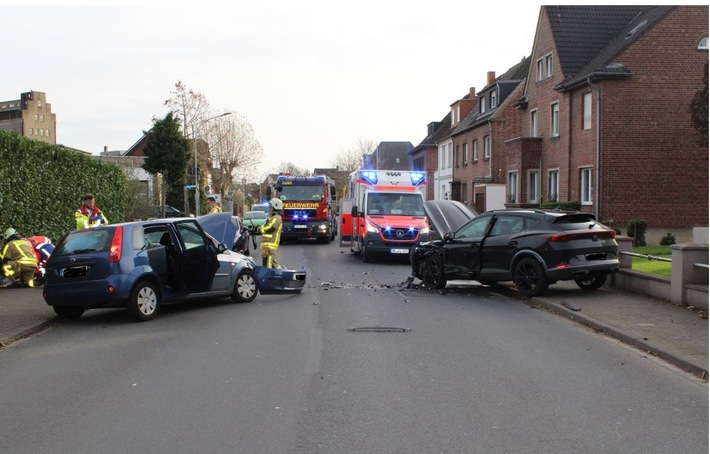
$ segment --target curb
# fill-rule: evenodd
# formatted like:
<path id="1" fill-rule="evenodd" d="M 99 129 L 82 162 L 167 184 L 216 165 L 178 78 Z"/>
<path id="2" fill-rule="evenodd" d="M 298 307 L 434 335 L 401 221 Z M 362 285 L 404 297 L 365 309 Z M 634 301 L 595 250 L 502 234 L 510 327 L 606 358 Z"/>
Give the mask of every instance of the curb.
<path id="1" fill-rule="evenodd" d="M 525 297 L 515 290 L 509 287 L 498 285 L 494 287 L 496 292 L 518 299 L 533 307 L 541 307 L 558 315 L 566 317 L 576 322 L 591 328 L 598 332 L 608 335 L 626 344 L 642 350 L 662 359 L 671 364 L 697 376 L 707 382 L 708 380 L 708 370 L 666 351 L 661 347 L 652 343 L 630 336 L 598 320 L 586 316 L 576 311 L 569 310 L 560 304 L 550 302 L 550 301 L 540 297 L 532 298 Z"/>
<path id="2" fill-rule="evenodd" d="M 0 339 L 0 349 L 8 347 L 14 343 L 20 340 L 36 333 L 44 329 L 49 325 L 54 323 L 58 317 L 55 317 L 48 320 L 40 321 L 35 325 L 18 332 L 6 337 Z"/>

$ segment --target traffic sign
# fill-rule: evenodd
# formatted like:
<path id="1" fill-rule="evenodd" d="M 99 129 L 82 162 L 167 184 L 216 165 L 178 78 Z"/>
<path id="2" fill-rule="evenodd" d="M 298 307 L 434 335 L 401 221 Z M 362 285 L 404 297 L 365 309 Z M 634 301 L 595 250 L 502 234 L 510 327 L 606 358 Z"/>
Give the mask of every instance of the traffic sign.
<path id="1" fill-rule="evenodd" d="M 196 185 L 185 185 L 185 189 L 195 189 L 196 187 Z"/>

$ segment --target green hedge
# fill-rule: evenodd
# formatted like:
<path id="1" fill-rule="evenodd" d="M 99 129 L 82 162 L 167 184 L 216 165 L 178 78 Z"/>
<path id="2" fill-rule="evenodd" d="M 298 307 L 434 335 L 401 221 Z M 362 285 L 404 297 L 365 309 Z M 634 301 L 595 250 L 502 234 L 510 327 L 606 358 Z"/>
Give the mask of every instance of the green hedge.
<path id="1" fill-rule="evenodd" d="M 102 162 L 90 156 L 59 146 L 28 139 L 11 132 L 0 131 L 0 230 L 0 234 L 11 226 L 24 235 L 43 234 L 56 241 L 67 232 L 75 228 L 74 213 L 81 204 L 81 197 L 86 191 L 94 194 L 98 205 L 111 223 L 123 222 L 125 210 L 126 175 L 118 166 Z"/>
<path id="2" fill-rule="evenodd" d="M 559 208 L 560 209 L 573 210 L 577 210 L 577 211 L 581 210 L 581 203 L 578 201 L 559 201 L 557 202 L 545 202 L 542 204 L 542 208 L 551 209 Z"/>

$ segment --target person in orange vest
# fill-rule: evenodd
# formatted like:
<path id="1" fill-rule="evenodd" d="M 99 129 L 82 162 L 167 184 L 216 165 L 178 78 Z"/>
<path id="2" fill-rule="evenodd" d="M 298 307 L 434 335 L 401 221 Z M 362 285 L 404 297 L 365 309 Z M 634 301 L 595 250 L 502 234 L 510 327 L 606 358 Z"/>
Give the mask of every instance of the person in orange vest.
<path id="1" fill-rule="evenodd" d="M 38 263 L 32 243 L 18 234 L 13 228 L 9 228 L 5 232 L 4 236 L 6 241 L 2 251 L 2 275 L 11 280 L 13 285 L 18 286 L 24 285 L 30 287 L 35 287 L 35 278 L 38 268 Z"/>
<path id="2" fill-rule="evenodd" d="M 108 220 L 103 214 L 99 207 L 95 205 L 94 194 L 86 193 L 82 199 L 82 205 L 75 211 L 76 229 L 79 230 L 97 226 L 103 224 L 108 224 Z"/>

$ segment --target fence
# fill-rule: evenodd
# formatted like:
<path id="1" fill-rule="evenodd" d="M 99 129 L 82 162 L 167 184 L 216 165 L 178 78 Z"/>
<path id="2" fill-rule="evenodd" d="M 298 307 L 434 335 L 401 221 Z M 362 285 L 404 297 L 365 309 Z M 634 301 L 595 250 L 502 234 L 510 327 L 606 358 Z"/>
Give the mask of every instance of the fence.
<path id="1" fill-rule="evenodd" d="M 617 236 L 619 247 L 620 271 L 613 276 L 610 285 L 620 287 L 634 292 L 656 297 L 667 300 L 679 305 L 700 307 L 708 311 L 708 246 L 691 243 L 676 244 L 671 246 L 672 254 L 671 259 L 663 257 L 651 256 L 632 252 L 633 244 L 633 238 Z M 658 276 L 632 270 L 632 260 L 634 256 L 671 262 L 671 278 Z"/>

